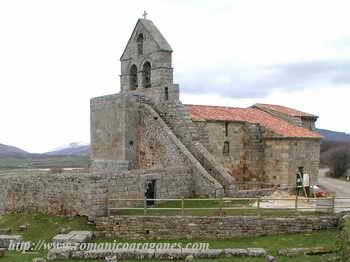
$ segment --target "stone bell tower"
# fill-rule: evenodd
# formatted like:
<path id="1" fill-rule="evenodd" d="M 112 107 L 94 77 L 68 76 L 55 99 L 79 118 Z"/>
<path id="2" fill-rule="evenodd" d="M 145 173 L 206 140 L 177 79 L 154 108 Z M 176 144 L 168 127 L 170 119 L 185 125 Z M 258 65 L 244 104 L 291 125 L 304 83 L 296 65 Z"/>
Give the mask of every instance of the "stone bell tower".
<path id="1" fill-rule="evenodd" d="M 121 93 L 133 93 L 137 95 L 143 95 L 155 102 L 172 101 L 179 99 L 179 90 L 178 85 L 173 85 L 172 49 L 167 41 L 152 21 L 145 19 L 139 19 L 136 25 L 124 51 L 120 59 L 121 63 Z"/>
<path id="2" fill-rule="evenodd" d="M 113 172 L 120 170 L 134 169 L 138 167 L 139 157 L 139 147 L 140 135 L 139 131 L 140 117 L 139 107 L 141 101 L 149 101 L 156 105 L 166 104 L 168 106 L 179 103 L 179 86 L 173 83 L 172 52 L 171 47 L 152 21 L 144 18 L 138 20 L 120 60 L 121 62 L 121 90 L 119 94 L 108 95 L 91 99 L 91 155 L 94 172 Z M 145 99 L 138 99 L 143 96 Z"/>

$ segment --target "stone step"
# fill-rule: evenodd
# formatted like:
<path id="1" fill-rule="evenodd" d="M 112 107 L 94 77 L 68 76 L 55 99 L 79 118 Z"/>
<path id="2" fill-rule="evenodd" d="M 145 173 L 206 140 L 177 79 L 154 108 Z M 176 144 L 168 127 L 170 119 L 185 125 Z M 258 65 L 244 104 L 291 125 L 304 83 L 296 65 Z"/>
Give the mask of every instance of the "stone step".
<path id="1" fill-rule="evenodd" d="M 0 228 L 0 235 L 9 235 L 11 233 L 11 229 L 7 228 Z"/>
<path id="2" fill-rule="evenodd" d="M 0 248 L 0 258 L 5 256 L 6 250 L 5 248 Z"/>
<path id="3" fill-rule="evenodd" d="M 70 233 L 66 234 L 60 234 L 55 236 L 52 240 L 55 243 L 83 243 L 87 242 L 91 240 L 93 236 L 93 233 L 90 231 L 71 231 Z"/>
<path id="4" fill-rule="evenodd" d="M 330 248 L 319 247 L 315 247 L 313 248 L 292 248 L 282 249 L 278 251 L 278 254 L 281 256 L 288 256 L 290 257 L 295 256 L 314 255 L 322 255 L 332 253 L 335 251 L 328 249 Z"/>
<path id="5" fill-rule="evenodd" d="M 13 243 L 18 243 L 23 241 L 23 237 L 20 235 L 0 235 L 0 248 L 9 248 L 10 244 Z"/>

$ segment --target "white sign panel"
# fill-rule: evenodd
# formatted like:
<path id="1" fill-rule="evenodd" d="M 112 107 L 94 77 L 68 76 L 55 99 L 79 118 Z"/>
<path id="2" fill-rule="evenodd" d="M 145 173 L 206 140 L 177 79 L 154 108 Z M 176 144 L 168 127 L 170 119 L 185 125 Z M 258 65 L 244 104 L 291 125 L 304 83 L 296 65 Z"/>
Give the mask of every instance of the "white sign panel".
<path id="1" fill-rule="evenodd" d="M 304 174 L 303 177 L 303 186 L 306 187 L 310 186 L 310 178 L 309 174 Z"/>

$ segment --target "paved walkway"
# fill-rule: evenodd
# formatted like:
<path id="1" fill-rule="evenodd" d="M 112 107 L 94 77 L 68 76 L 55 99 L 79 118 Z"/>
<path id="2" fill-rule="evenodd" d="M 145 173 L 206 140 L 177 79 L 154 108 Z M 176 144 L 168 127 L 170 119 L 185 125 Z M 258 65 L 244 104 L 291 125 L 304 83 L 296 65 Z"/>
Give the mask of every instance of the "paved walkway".
<path id="1" fill-rule="evenodd" d="M 325 175 L 328 170 L 329 169 L 320 169 L 319 176 L 319 184 L 323 187 L 327 189 L 327 190 L 336 194 L 336 197 L 348 197 L 350 198 L 350 182 L 344 181 L 337 179 L 326 177 Z M 336 200 L 336 212 L 345 211 L 350 211 L 350 199 L 339 199 L 340 200 Z"/>

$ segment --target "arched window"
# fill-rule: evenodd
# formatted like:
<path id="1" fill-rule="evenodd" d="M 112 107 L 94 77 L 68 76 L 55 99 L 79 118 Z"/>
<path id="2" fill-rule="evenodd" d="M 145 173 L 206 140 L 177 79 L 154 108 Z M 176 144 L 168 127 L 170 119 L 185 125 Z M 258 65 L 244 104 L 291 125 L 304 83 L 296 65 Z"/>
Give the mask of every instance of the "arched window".
<path id="1" fill-rule="evenodd" d="M 143 55 L 143 45 L 144 39 L 143 34 L 139 34 L 138 38 L 137 39 L 137 43 L 138 53 L 139 55 Z"/>
<path id="2" fill-rule="evenodd" d="M 147 63 L 144 63 L 143 68 L 143 87 L 146 88 L 150 88 L 151 86 L 151 64 L 149 62 L 145 62 Z"/>
<path id="3" fill-rule="evenodd" d="M 230 145 L 228 141 L 226 141 L 224 142 L 223 151 L 223 155 L 227 156 L 228 154 L 229 156 L 230 150 Z"/>
<path id="4" fill-rule="evenodd" d="M 130 90 L 135 90 L 138 86 L 138 84 L 137 69 L 136 65 L 132 65 L 130 69 Z"/>

